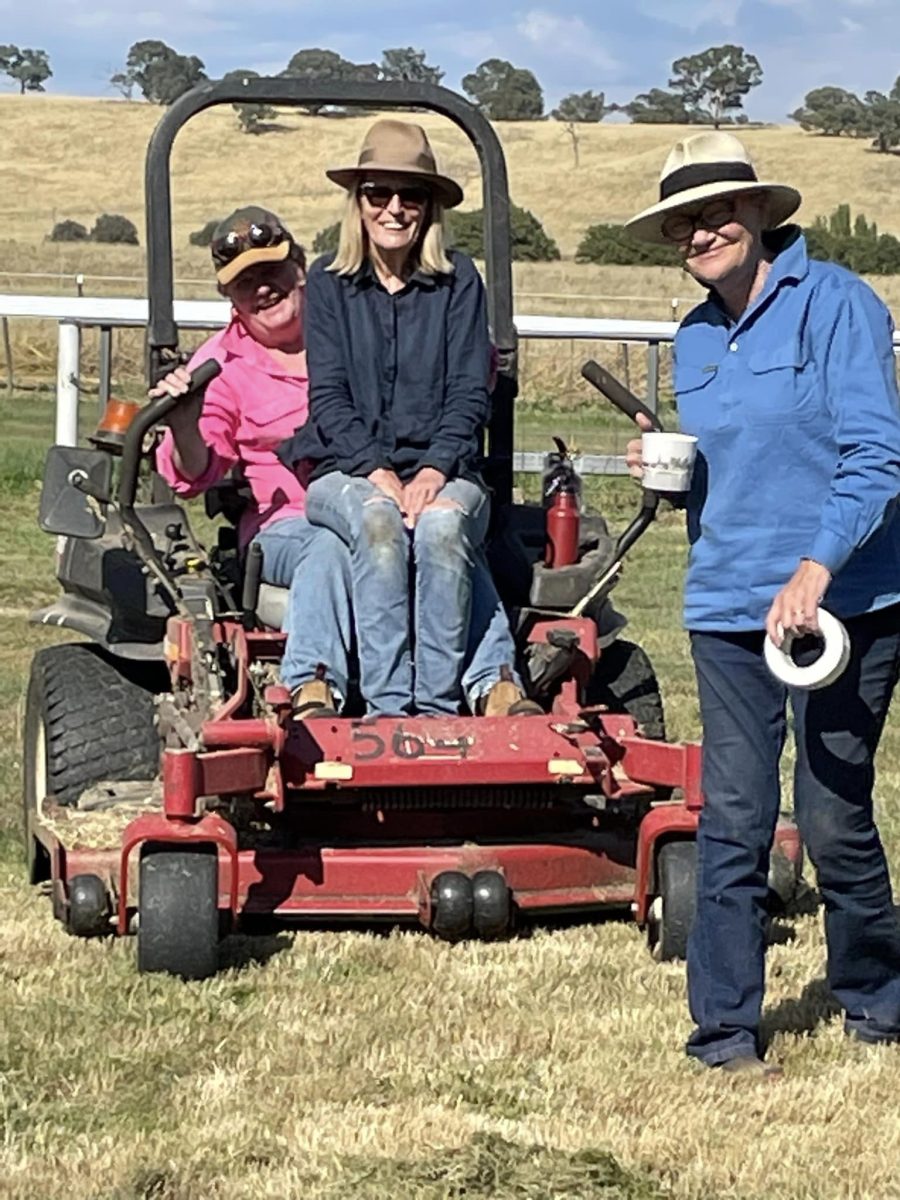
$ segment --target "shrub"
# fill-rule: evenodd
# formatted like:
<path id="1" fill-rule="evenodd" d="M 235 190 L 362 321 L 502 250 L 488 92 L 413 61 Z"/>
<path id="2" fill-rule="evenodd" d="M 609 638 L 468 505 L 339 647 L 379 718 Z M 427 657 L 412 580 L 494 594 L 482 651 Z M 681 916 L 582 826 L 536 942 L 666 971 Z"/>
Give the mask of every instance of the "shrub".
<path id="1" fill-rule="evenodd" d="M 680 261 L 673 247 L 642 242 L 631 235 L 620 225 L 599 223 L 587 228 L 576 251 L 575 261 L 581 263 L 595 263 L 613 265 L 652 265 L 669 266 L 680 265 Z"/>
<path id="2" fill-rule="evenodd" d="M 220 222 L 218 219 L 211 219 L 200 229 L 193 232 L 189 235 L 189 242 L 193 245 L 203 247 L 208 247 L 211 243 L 213 235 Z"/>
<path id="3" fill-rule="evenodd" d="M 827 218 L 819 216 L 812 226 L 804 230 L 810 258 L 835 262 L 859 274 L 900 274 L 900 240 L 889 234 L 879 234 L 876 224 L 860 213 L 852 222 L 849 205 L 841 205 Z"/>
<path id="4" fill-rule="evenodd" d="M 339 238 L 340 222 L 335 223 L 319 231 L 314 238 L 312 245 L 312 250 L 314 254 L 318 255 L 337 251 Z"/>
<path id="5" fill-rule="evenodd" d="M 511 254 L 514 261 L 543 261 L 558 260 L 561 255 L 555 241 L 547 235 L 537 218 L 527 210 L 511 205 L 510 209 L 511 227 Z M 447 214 L 450 245 L 474 258 L 484 259 L 483 222 L 483 210 L 461 213 L 453 211 Z M 313 241 L 313 252 L 317 254 L 337 251 L 340 225 L 336 223 L 321 230 Z"/>
<path id="6" fill-rule="evenodd" d="M 138 236 L 136 227 L 128 218 L 117 214 L 101 214 L 96 221 L 90 235 L 91 240 L 102 243 L 138 245 Z"/>
<path id="7" fill-rule="evenodd" d="M 529 211 L 512 204 L 510 208 L 511 242 L 511 256 L 514 261 L 553 261 L 560 259 L 560 252 L 556 243 L 545 231 L 539 220 Z M 474 258 L 484 259 L 483 220 L 483 210 L 460 212 L 453 210 L 448 213 L 449 240 L 454 247 Z"/>
<path id="8" fill-rule="evenodd" d="M 78 222 L 70 219 L 66 219 L 55 224 L 49 236 L 49 240 L 53 242 L 70 242 L 87 240 L 89 235 L 86 227 Z"/>

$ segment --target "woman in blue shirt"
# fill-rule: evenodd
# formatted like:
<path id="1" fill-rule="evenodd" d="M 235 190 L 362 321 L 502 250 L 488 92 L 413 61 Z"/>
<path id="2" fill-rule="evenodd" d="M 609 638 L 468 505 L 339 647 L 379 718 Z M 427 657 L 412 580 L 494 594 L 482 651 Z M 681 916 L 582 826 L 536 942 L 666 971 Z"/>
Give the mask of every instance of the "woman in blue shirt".
<path id="1" fill-rule="evenodd" d="M 765 908 L 768 862 L 779 806 L 779 761 L 786 734 L 785 703 L 791 701 L 797 753 L 794 787 L 795 815 L 825 903 L 829 987 L 845 1011 L 846 1032 L 868 1043 L 900 1040 L 900 938 L 887 867 L 872 812 L 873 760 L 900 667 L 900 419 L 889 313 L 865 282 L 834 264 L 810 261 L 800 229 L 783 224 L 800 204 L 800 194 L 788 186 L 761 182 L 741 141 L 728 134 L 708 131 L 678 142 L 663 167 L 659 201 L 628 223 L 635 236 L 676 246 L 687 271 L 709 290 L 709 297 L 687 316 L 676 335 L 673 372 L 681 429 L 698 437 L 698 462 L 688 502 L 689 561 L 685 589 L 685 615 L 697 676 L 703 726 L 703 807 L 698 834 L 698 904 L 688 952 L 689 1003 L 696 1026 L 686 1050 L 707 1065 L 775 1075 L 761 1059 L 759 1023 L 764 983 Z M 852 647 L 849 665 L 838 681 L 818 691 L 785 688 L 768 670 L 763 657 L 765 636 L 780 644 L 786 631 L 815 632 L 820 601 L 846 624 Z M 640 442 L 629 446 L 631 469 L 640 474 Z"/>
<path id="2" fill-rule="evenodd" d="M 362 693 L 370 713 L 389 715 L 458 713 L 470 630 L 480 642 L 478 659 L 494 665 L 494 683 L 483 704 L 486 713 L 540 711 L 523 697 L 512 674 L 513 645 L 504 614 L 480 552 L 489 516 L 489 500 L 475 468 L 480 434 L 489 414 L 488 381 L 491 354 L 483 283 L 469 257 L 444 248 L 442 213 L 463 199 L 459 185 L 439 173 L 425 133 L 417 124 L 381 119 L 368 131 L 356 165 L 329 171 L 328 177 L 348 190 L 338 252 L 317 261 L 309 271 L 306 336 L 310 383 L 310 418 L 285 453 L 289 459 L 313 461 L 307 511 L 310 520 L 332 529 L 350 546 Z M 481 684 L 466 687 L 469 702 L 480 709 L 486 676 L 481 672 Z M 482 613 L 473 622 L 473 575 Z"/>

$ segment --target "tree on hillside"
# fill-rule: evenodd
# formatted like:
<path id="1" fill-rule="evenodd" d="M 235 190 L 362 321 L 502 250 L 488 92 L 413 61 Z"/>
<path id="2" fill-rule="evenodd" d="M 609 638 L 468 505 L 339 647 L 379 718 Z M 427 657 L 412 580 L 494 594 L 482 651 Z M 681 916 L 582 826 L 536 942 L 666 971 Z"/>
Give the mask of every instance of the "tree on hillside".
<path id="1" fill-rule="evenodd" d="M 858 136 L 862 135 L 865 122 L 865 106 L 858 96 L 842 88 L 831 86 L 824 86 L 812 90 L 806 94 L 802 106 L 789 115 L 789 119 L 798 122 L 804 130 L 822 133 L 827 136 L 839 136 L 843 134 Z"/>
<path id="2" fill-rule="evenodd" d="M 0 46 L 0 70 L 18 83 L 21 95 L 27 92 L 44 92 L 44 81 L 53 76 L 46 51 L 40 49 L 22 48 L 10 44 Z"/>
<path id="3" fill-rule="evenodd" d="M 711 120 L 717 130 L 724 119 L 742 109 L 744 96 L 762 81 L 762 70 L 756 57 L 737 45 L 727 44 L 719 47 L 712 47 L 695 55 L 682 57 L 673 63 L 669 87 L 682 98 L 687 109 Z"/>
<path id="4" fill-rule="evenodd" d="M 377 64 L 357 64 L 345 59 L 339 54 L 331 50 L 319 48 L 311 48 L 297 51 L 280 74 L 308 81 L 330 81 L 377 80 L 381 71 Z M 307 105 L 307 111 L 314 114 L 322 111 L 323 105 Z"/>
<path id="5" fill-rule="evenodd" d="M 133 77 L 126 71 L 120 71 L 112 74 L 109 80 L 110 85 L 120 92 L 127 101 L 131 101 L 136 83 Z"/>
<path id="6" fill-rule="evenodd" d="M 507 61 L 493 58 L 481 63 L 474 72 L 466 75 L 462 80 L 463 90 L 490 120 L 537 120 L 543 117 L 543 93 L 538 81 L 530 70 L 515 67 Z"/>
<path id="7" fill-rule="evenodd" d="M 566 96 L 561 100 L 557 108 L 552 111 L 551 116 L 556 120 L 568 122 L 574 122 L 593 123 L 602 121 L 605 115 L 613 110 L 613 106 L 606 106 L 605 93 L 588 90 L 582 93 L 573 93 Z"/>
<path id="8" fill-rule="evenodd" d="M 243 132 L 257 134 L 264 132 L 266 122 L 273 120 L 277 115 L 275 109 L 271 105 L 256 103 L 234 103 L 232 106 L 237 116 L 239 126 Z M 258 72 L 250 69 L 237 69 L 228 72 L 223 76 L 223 80 L 232 80 L 240 82 L 246 80 L 260 77 Z"/>
<path id="9" fill-rule="evenodd" d="M 125 72 L 120 72 L 109 81 L 121 89 L 124 83 L 129 80 L 138 87 L 146 100 L 158 104 L 170 104 L 185 92 L 207 78 L 203 62 L 196 56 L 183 56 L 160 40 L 149 39 L 132 44 L 127 55 Z"/>
<path id="10" fill-rule="evenodd" d="M 445 74 L 441 69 L 427 64 L 425 52 L 417 50 L 412 47 L 384 49 L 380 71 L 381 78 L 385 80 L 403 80 L 412 82 L 439 85 Z"/>
<path id="11" fill-rule="evenodd" d="M 865 98 L 865 118 L 863 124 L 863 130 L 867 136 L 873 136 L 872 147 L 882 153 L 891 152 L 900 142 L 900 78 L 898 78 L 889 94 L 872 91 L 867 92 Z"/>
<path id="12" fill-rule="evenodd" d="M 620 110 L 626 113 L 634 123 L 668 124 L 685 124 L 691 122 L 691 117 L 681 97 L 659 88 L 654 88 L 636 96 L 629 104 L 620 106 Z"/>

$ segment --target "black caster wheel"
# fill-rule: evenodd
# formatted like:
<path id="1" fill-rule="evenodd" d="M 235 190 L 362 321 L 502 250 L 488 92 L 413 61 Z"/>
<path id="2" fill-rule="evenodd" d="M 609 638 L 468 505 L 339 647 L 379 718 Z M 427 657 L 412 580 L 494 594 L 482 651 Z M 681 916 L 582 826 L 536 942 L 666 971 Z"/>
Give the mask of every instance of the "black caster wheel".
<path id="1" fill-rule="evenodd" d="M 470 932 L 473 918 L 473 896 L 472 881 L 463 872 L 453 871 L 445 871 L 434 878 L 431 888 L 431 929 L 438 937 L 451 942 L 459 941 Z"/>
<path id="2" fill-rule="evenodd" d="M 72 878 L 69 885 L 67 927 L 70 933 L 79 937 L 93 937 L 110 931 L 110 907 L 109 896 L 102 880 L 95 874 L 80 874 Z"/>
<path id="3" fill-rule="evenodd" d="M 475 932 L 480 938 L 488 940 L 501 937 L 509 931 L 512 917 L 512 906 L 510 890 L 501 874 L 492 870 L 483 870 L 476 873 L 472 879 L 473 911 L 473 924 Z"/>
<path id="4" fill-rule="evenodd" d="M 214 974 L 218 966 L 219 926 L 217 857 L 214 848 L 174 849 L 168 845 L 151 845 L 144 848 L 140 864 L 140 888 L 138 914 L 138 970 L 143 973 L 166 973 L 188 980 L 204 979 Z"/>
<path id="5" fill-rule="evenodd" d="M 658 893 L 651 906 L 648 918 L 648 940 L 653 957 L 660 962 L 685 959 L 687 955 L 687 944 L 696 909 L 697 863 L 697 848 L 695 840 L 670 842 L 663 845 L 657 857 Z"/>

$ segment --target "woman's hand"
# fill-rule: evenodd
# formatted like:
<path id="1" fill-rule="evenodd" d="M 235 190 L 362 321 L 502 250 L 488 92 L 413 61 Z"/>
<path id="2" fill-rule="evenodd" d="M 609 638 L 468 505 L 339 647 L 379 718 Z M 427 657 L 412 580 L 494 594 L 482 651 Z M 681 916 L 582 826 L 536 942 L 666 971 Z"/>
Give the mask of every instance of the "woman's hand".
<path id="1" fill-rule="evenodd" d="M 810 559 L 804 559 L 788 583 L 776 595 L 766 619 L 767 634 L 775 645 L 780 646 L 786 630 L 791 629 L 801 633 L 817 633 L 819 629 L 817 609 L 833 577 L 826 567 Z"/>
<path id="2" fill-rule="evenodd" d="M 178 404 L 165 419 L 171 429 L 174 442 L 173 458 L 177 469 L 188 479 L 196 479 L 205 471 L 209 460 L 209 450 L 200 433 L 198 426 L 203 404 L 203 393 L 201 392 Z M 148 392 L 149 399 L 154 399 L 165 396 L 185 396 L 190 389 L 191 376 L 185 367 L 179 366 L 169 373 Z"/>
<path id="3" fill-rule="evenodd" d="M 367 476 L 369 482 L 395 502 L 400 510 L 404 513 L 404 487 L 400 479 L 392 469 L 378 468 Z"/>
<path id="4" fill-rule="evenodd" d="M 428 505 L 432 503 L 448 480 L 440 471 L 432 467 L 423 467 L 403 488 L 403 502 L 400 507 L 405 512 L 407 526 L 413 529 L 418 518 Z"/>
<path id="5" fill-rule="evenodd" d="M 626 463 L 630 474 L 637 480 L 641 480 L 643 474 L 642 451 L 642 442 L 639 437 L 628 441 L 626 448 Z M 648 432 L 652 430 L 652 425 L 649 419 L 642 413 L 636 413 L 634 420 L 642 432 Z"/>

